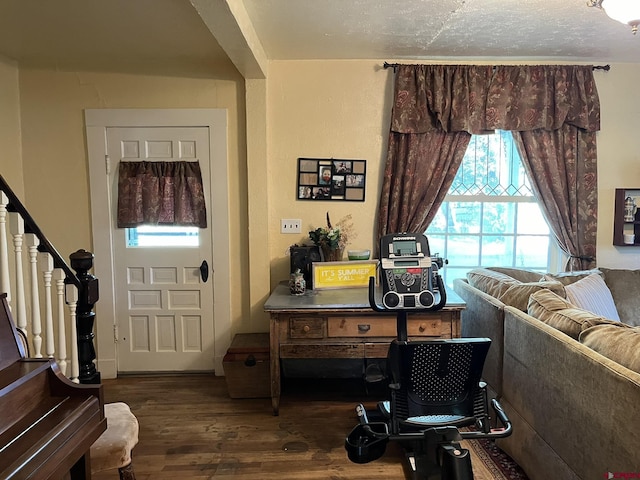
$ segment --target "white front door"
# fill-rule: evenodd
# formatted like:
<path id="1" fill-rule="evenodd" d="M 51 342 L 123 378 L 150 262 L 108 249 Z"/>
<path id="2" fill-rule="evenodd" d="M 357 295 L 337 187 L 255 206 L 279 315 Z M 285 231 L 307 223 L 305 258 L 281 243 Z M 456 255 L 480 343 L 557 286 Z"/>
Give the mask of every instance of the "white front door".
<path id="1" fill-rule="evenodd" d="M 200 268 L 203 262 L 212 267 L 212 255 L 209 152 L 209 133 L 206 127 L 129 127 L 131 128 L 107 128 L 107 154 L 110 159 L 111 210 L 114 255 L 117 260 L 114 265 L 116 316 L 117 320 L 118 372 L 210 371 L 214 369 L 213 283 L 209 277 L 205 282 Z M 116 227 L 118 168 L 119 161 L 192 161 L 199 160 L 202 172 L 207 210 L 207 228 L 179 229 L 175 227 L 126 229 Z"/>
<path id="2" fill-rule="evenodd" d="M 227 148 L 227 112 L 223 109 L 86 109 L 85 116 L 89 169 L 94 265 L 94 274 L 98 277 L 100 298 L 95 307 L 96 323 L 97 367 L 104 379 L 117 377 L 118 371 L 167 370 L 196 370 L 194 364 L 184 358 L 196 358 L 205 364 L 204 369 L 211 370 L 211 354 L 215 355 L 213 368 L 218 376 L 223 373 L 223 358 L 231 341 L 231 293 L 229 285 L 230 267 Z M 181 278 L 178 263 L 164 263 L 170 256 L 162 257 L 159 263 L 150 258 L 128 270 L 132 263 L 126 263 L 119 258 L 123 243 L 115 226 L 114 197 L 118 162 L 125 152 L 133 157 L 130 145 L 122 145 L 122 152 L 112 146 L 107 147 L 111 129 L 168 131 L 180 127 L 187 131 L 205 129 L 208 133 L 209 158 L 196 151 L 201 167 L 208 168 L 210 183 L 205 179 L 206 204 L 211 216 L 206 235 L 211 235 L 212 260 L 210 265 L 210 277 L 207 283 L 195 283 L 195 270 L 207 256 L 200 251 L 197 260 L 186 260 Z M 133 292 L 156 290 L 155 294 L 134 293 L 136 309 L 123 308 L 121 301 L 126 287 Z M 184 307 L 197 296 L 208 305 L 200 310 L 210 310 L 213 301 L 213 314 L 205 319 L 208 314 Z M 142 306 L 151 302 L 154 295 L 158 304 L 164 300 L 168 313 Z M 210 330 L 213 322 L 214 349 L 201 340 Z M 152 354 L 164 360 L 156 365 L 136 357 L 151 358 Z M 149 281 L 153 287 L 133 287 L 134 282 Z M 131 277 L 124 277 L 133 284 L 128 288 L 119 280 L 125 273 Z M 174 134 L 165 138 L 175 152 Z M 126 343 L 134 351 L 130 354 L 124 351 Z M 197 315 L 208 321 L 201 326 Z M 172 289 L 176 294 L 171 300 L 168 291 Z M 141 152 L 148 148 L 145 144 L 139 147 Z M 171 334 L 158 339 L 158 335 L 165 335 L 168 330 Z M 183 145 L 184 151 L 192 140 Z M 130 326 L 134 328 L 132 341 Z M 121 355 L 131 357 L 123 361 Z M 175 342 L 175 351 L 169 348 Z M 200 288 L 208 290 L 206 296 Z"/>

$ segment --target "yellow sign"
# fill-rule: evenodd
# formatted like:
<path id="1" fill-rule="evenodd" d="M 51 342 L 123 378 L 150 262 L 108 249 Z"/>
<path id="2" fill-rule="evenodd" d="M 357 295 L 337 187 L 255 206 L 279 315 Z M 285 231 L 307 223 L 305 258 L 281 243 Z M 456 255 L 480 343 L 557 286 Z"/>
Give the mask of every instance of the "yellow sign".
<path id="1" fill-rule="evenodd" d="M 347 288 L 354 287 L 367 287 L 369 282 L 369 278 L 376 275 L 377 260 L 363 260 L 361 261 L 333 262 L 316 262 L 312 263 L 313 283 L 313 289 Z"/>

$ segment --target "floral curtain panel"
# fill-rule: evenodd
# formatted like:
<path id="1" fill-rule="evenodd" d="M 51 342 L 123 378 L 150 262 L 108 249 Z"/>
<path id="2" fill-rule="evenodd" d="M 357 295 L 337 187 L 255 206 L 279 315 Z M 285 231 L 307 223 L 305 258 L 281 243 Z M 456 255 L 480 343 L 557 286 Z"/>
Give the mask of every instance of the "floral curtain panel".
<path id="1" fill-rule="evenodd" d="M 515 142 L 520 153 L 524 166 L 542 210 L 560 246 L 569 258 L 568 270 L 581 270 L 595 267 L 597 232 L 597 160 L 596 133 L 581 131 L 573 125 L 566 124 L 557 130 L 537 130 L 513 132 Z"/>
<path id="2" fill-rule="evenodd" d="M 422 133 L 439 128 L 446 132 L 463 131 L 473 134 L 486 133 L 497 129 L 523 131 L 539 129 L 554 130 L 567 123 L 586 131 L 597 131 L 600 127 L 599 102 L 591 66 L 560 65 L 528 66 L 426 65 L 406 65 L 398 67 L 395 85 L 395 100 L 392 114 L 391 131 L 402 133 Z"/>
<path id="3" fill-rule="evenodd" d="M 117 228 L 129 228 L 141 225 L 166 225 L 207 227 L 206 211 L 200 163 L 191 161 L 150 162 L 144 161 L 121 161 L 119 167 Z"/>
<path id="4" fill-rule="evenodd" d="M 514 131 L 522 158 L 539 197 L 545 199 L 541 206 L 561 246 L 571 258 L 571 268 L 591 268 L 595 260 L 597 206 L 595 133 L 600 127 L 599 101 L 591 66 L 559 65 L 535 66 L 424 65 L 402 65 L 397 68 L 387 161 L 380 202 L 378 236 L 397 231 L 424 232 L 429 225 L 450 186 L 468 144 L 468 135 L 485 133 L 498 129 Z M 424 142 L 433 143 L 433 148 L 424 148 Z M 451 137 L 444 141 L 438 136 Z M 562 135 L 549 133 L 559 131 Z"/>
<path id="5" fill-rule="evenodd" d="M 441 130 L 434 130 L 421 134 L 406 135 L 391 131 L 389 139 L 388 153 L 381 196 L 388 202 L 380 202 L 379 211 L 379 227 L 385 233 L 400 232 L 424 232 L 437 212 L 458 170 L 471 137 L 467 132 L 456 132 L 448 134 Z"/>

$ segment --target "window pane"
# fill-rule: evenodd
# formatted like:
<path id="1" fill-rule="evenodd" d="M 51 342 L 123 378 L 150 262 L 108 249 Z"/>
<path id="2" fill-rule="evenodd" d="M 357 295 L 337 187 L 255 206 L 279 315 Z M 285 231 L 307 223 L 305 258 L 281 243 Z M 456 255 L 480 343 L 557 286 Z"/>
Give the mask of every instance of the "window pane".
<path id="1" fill-rule="evenodd" d="M 450 235 L 448 239 L 446 253 L 447 257 L 455 259 L 455 266 L 474 266 L 478 265 L 480 250 L 480 236 L 470 236 Z"/>
<path id="2" fill-rule="evenodd" d="M 444 269 L 439 271 L 439 273 L 445 272 L 444 279 L 446 284 L 449 288 L 453 288 L 453 283 L 454 279 L 459 278 L 466 278 L 466 274 L 470 269 L 466 267 L 464 268 L 458 268 L 447 265 Z"/>
<path id="3" fill-rule="evenodd" d="M 443 202 L 442 206 L 438 211 L 436 215 L 428 228 L 430 232 L 435 233 L 444 233 L 447 231 L 447 227 L 446 214 L 445 214 L 447 207 L 447 202 Z"/>
<path id="4" fill-rule="evenodd" d="M 487 266 L 500 266 L 511 265 L 513 261 L 514 236 L 484 236 L 482 240 L 482 256 L 480 265 Z"/>
<path id="5" fill-rule="evenodd" d="M 538 234 L 549 235 L 550 231 L 547 223 L 543 216 L 539 206 L 537 203 L 522 203 L 518 205 L 518 212 L 517 229 L 519 234 Z"/>
<path id="6" fill-rule="evenodd" d="M 142 226 L 126 229 L 126 247 L 199 247 L 199 227 L 158 226 Z"/>
<path id="7" fill-rule="evenodd" d="M 476 195 L 480 194 L 502 196 L 534 196 L 513 140 L 511 132 L 503 131 L 498 131 L 493 134 L 487 135 L 473 135 L 471 139 L 460 167 L 449 191 L 449 195 Z"/>
<path id="8" fill-rule="evenodd" d="M 516 262 L 514 266 L 518 267 L 537 268 L 545 269 L 547 267 L 549 251 L 549 236 L 518 236 L 516 243 Z"/>
<path id="9" fill-rule="evenodd" d="M 481 202 L 449 202 L 449 232 L 462 233 L 480 233 L 481 207 Z"/>
<path id="10" fill-rule="evenodd" d="M 436 234 L 429 234 L 428 239 L 429 247 L 430 251 L 430 255 L 440 254 L 441 256 L 445 256 L 445 236 Z"/>
<path id="11" fill-rule="evenodd" d="M 514 203 L 492 203 L 486 202 L 484 206 L 482 218 L 482 231 L 484 234 L 507 233 L 514 233 L 515 205 Z"/>

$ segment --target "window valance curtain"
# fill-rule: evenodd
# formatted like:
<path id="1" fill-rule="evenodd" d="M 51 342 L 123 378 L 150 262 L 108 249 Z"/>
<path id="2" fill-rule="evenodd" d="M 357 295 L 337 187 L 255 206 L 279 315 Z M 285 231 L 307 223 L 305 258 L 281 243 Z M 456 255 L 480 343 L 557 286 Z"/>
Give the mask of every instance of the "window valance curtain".
<path id="1" fill-rule="evenodd" d="M 133 161 L 121 161 L 119 167 L 117 228 L 129 228 L 141 225 L 166 225 L 207 227 L 206 210 L 200 164 L 196 161 L 169 161 L 165 162 Z"/>
<path id="2" fill-rule="evenodd" d="M 395 232 L 424 232 L 436 214 L 457 172 L 472 134 L 483 134 L 497 129 L 512 130 L 524 165 L 544 214 L 561 247 L 569 255 L 571 269 L 592 268 L 595 264 L 597 197 L 596 132 L 600 127 L 599 101 L 591 66 L 561 65 L 534 66 L 424 65 L 402 65 L 397 68 L 386 166 L 381 193 L 378 221 L 378 236 Z"/>
<path id="3" fill-rule="evenodd" d="M 464 131 L 473 134 L 480 134 L 498 129 L 503 130 L 529 131 L 539 129 L 556 130 L 566 123 L 587 131 L 596 131 L 600 129 L 599 102 L 591 66 L 561 65 L 535 66 L 417 65 L 398 66 L 395 85 L 395 99 L 391 122 L 391 130 L 400 133 L 423 133 L 440 128 L 446 132 Z"/>

